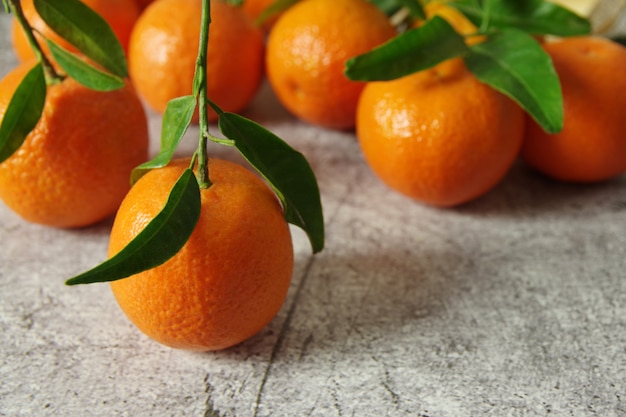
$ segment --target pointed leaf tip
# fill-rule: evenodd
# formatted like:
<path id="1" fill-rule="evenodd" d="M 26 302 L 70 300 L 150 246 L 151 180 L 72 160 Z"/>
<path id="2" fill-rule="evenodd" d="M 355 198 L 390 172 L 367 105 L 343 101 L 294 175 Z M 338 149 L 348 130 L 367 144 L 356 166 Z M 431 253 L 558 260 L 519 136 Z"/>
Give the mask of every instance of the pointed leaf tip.
<path id="1" fill-rule="evenodd" d="M 141 232 L 118 253 L 103 263 L 88 271 L 67 280 L 66 284 L 71 285 L 106 282 L 122 279 L 162 264 L 175 255 L 184 245 L 194 230 L 200 216 L 201 206 L 199 187 L 195 176 L 191 169 L 186 169 L 176 182 L 164 207 Z"/>
<path id="2" fill-rule="evenodd" d="M 286 220 L 304 230 L 309 239 L 314 253 L 320 252 L 324 246 L 324 227 L 323 214 L 319 190 L 316 178 L 306 158 L 273 133 L 256 123 L 237 114 L 226 112 L 220 116 L 218 124 L 221 131 L 225 137 L 233 141 L 235 146 L 249 163 L 265 178 L 276 193 L 283 204 Z"/>

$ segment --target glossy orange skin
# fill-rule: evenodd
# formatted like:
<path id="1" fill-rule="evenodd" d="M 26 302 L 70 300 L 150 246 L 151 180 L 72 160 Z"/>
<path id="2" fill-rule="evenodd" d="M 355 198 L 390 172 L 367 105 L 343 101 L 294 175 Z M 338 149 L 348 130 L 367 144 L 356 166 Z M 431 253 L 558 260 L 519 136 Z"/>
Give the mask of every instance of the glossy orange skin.
<path id="1" fill-rule="evenodd" d="M 163 113 L 169 100 L 192 93 L 193 80 L 199 44 L 202 0 L 159 0 L 146 9 L 136 24 L 131 37 L 129 52 L 129 73 L 140 95 L 151 108 L 159 113 Z M 240 112 L 249 104 L 256 94 L 263 79 L 264 39 L 262 31 L 254 26 L 250 17 L 243 12 L 241 8 L 230 6 L 220 0 L 212 0 L 211 5 L 211 21 L 207 62 L 207 85 L 209 97 L 225 111 Z M 210 121 L 217 119 L 216 113 L 210 109 L 208 113 Z M 198 121 L 197 112 L 194 121 Z"/>
<path id="2" fill-rule="evenodd" d="M 158 342 L 174 348 L 199 351 L 218 350 L 233 346 L 256 334 L 273 319 L 284 303 L 293 272 L 293 251 L 290 231 L 276 196 L 258 177 L 239 165 L 227 161 L 211 159 L 209 165 L 212 186 L 201 191 L 202 209 L 199 221 L 189 240 L 177 255 L 158 267 L 111 283 L 112 290 L 120 306 L 130 320 L 143 332 Z M 137 182 L 120 207 L 111 232 L 109 255 L 114 255 L 142 230 L 149 221 L 161 210 L 174 183 L 189 165 L 189 159 L 174 161 L 165 168 L 151 171 Z"/>
<path id="3" fill-rule="evenodd" d="M 133 0 L 80 0 L 102 16 L 111 27 L 121 44 L 126 52 L 131 32 L 135 23 L 141 12 Z M 25 15 L 31 26 L 63 47 L 73 52 L 78 50 L 50 29 L 36 11 L 33 4 L 33 0 L 21 0 L 23 10 Z M 23 62 L 33 59 L 35 56 L 29 43 L 20 25 L 13 18 L 12 35 L 13 46 L 17 56 Z M 38 34 L 36 34 L 40 45 L 46 53 L 48 50 L 47 46 Z"/>
<path id="4" fill-rule="evenodd" d="M 132 86 L 128 83 L 124 88 L 110 92 L 97 92 L 84 87 L 70 78 L 60 83 L 49 86 L 43 114 L 36 127 L 27 137 L 23 145 L 10 157 L 0 164 L 0 199 L 15 212 L 28 221 L 56 227 L 80 227 L 90 225 L 114 214 L 129 188 L 130 174 L 133 168 L 147 160 L 149 141 L 147 121 L 144 109 Z M 32 64 L 24 63 L 6 76 L 0 83 L 0 120 L 3 116 L 15 90 Z"/>
<path id="5" fill-rule="evenodd" d="M 459 205 L 479 197 L 495 186 L 505 175 L 516 158 L 521 147 L 524 124 L 523 111 L 508 98 L 480 82 L 468 71 L 460 60 L 451 60 L 431 69 L 388 82 L 375 82 L 368 85 L 363 92 L 359 104 L 357 118 L 357 136 L 366 161 L 378 177 L 391 188 L 414 199 L 434 206 L 447 207 Z"/>
<path id="6" fill-rule="evenodd" d="M 547 134 L 529 117 L 522 153 L 523 159 L 531 166 L 548 176 L 562 181 L 588 183 L 610 179 L 626 171 L 626 118 L 623 113 L 626 105 L 626 48 L 607 39 L 592 37 L 576 37 L 545 43 L 544 48 L 551 56 L 562 86 L 564 105 L 564 126 L 562 131 L 556 134 Z"/>
<path id="7" fill-rule="evenodd" d="M 381 11 L 365 0 L 306 0 L 296 4 L 282 14 L 271 30 L 268 39 L 266 63 L 268 79 L 279 100 L 295 116 L 311 124 L 334 129 L 350 129 L 354 127 L 357 102 L 365 83 L 352 81 L 343 74 L 347 60 L 368 51 L 395 36 L 396 31 Z"/>

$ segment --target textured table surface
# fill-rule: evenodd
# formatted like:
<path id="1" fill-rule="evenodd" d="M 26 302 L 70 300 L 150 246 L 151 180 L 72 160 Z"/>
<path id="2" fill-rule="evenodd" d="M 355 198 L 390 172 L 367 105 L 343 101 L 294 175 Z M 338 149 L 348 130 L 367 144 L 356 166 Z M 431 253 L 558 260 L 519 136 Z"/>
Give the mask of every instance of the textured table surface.
<path id="1" fill-rule="evenodd" d="M 314 257 L 302 232 L 294 228 L 295 272 L 286 304 L 275 320 L 254 338 L 224 352 L 198 354 L 165 348 L 147 339 L 124 318 L 106 284 L 66 288 L 63 280 L 104 260 L 111 221 L 81 230 L 58 230 L 25 223 L 0 203 L 0 416 L 240 416 L 565 416 L 626 416 L 626 177 L 595 186 L 573 186 L 545 180 L 518 163 L 502 183 L 484 197 L 456 209 L 438 210 L 411 201 L 384 187 L 366 167 L 353 134 L 324 130 L 298 123 L 282 109 L 266 86 L 248 112 L 306 155 L 319 179 L 327 229 L 327 249 Z M 4 75 L 15 63 L 9 42 L 5 15 L 0 20 L 0 70 Z M 156 147 L 161 119 L 151 113 L 150 127 Z M 197 131 L 192 129 L 180 153 L 193 149 Z M 211 149 L 214 156 L 235 157 L 219 147 Z"/>

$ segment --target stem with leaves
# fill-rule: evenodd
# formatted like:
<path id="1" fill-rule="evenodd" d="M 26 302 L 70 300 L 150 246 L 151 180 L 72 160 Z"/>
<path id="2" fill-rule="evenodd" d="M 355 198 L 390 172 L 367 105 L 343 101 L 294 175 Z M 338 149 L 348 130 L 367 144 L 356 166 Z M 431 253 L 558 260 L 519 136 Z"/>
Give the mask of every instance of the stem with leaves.
<path id="1" fill-rule="evenodd" d="M 455 8 L 467 18 L 477 29 L 476 33 L 464 35 L 442 17 L 436 15 L 426 19 L 421 4 L 425 1 L 405 0 L 371 0 L 377 4 L 383 2 L 391 10 L 396 10 L 392 5 L 409 10 L 412 19 L 422 23 L 417 27 L 412 25 L 397 37 L 371 51 L 353 58 L 347 62 L 345 73 L 349 79 L 360 81 L 388 81 L 427 69 L 451 58 L 461 58 L 472 73 L 482 82 L 513 99 L 549 133 L 559 132 L 563 126 L 563 105 L 559 79 L 549 57 L 535 37 L 545 35 L 564 36 L 587 35 L 591 28 L 589 21 L 561 6 L 545 0 L 491 0 L 487 1 L 469 0 L 454 0 L 447 2 L 446 6 Z M 484 35 L 485 41 L 475 44 L 467 44 L 466 38 Z M 414 5 L 409 9 L 407 1 L 411 1 Z"/>
<path id="2" fill-rule="evenodd" d="M 171 258 L 182 248 L 193 231 L 201 213 L 200 189 L 210 187 L 207 146 L 209 141 L 222 145 L 235 147 L 248 162 L 270 185 L 283 205 L 285 220 L 303 229 L 308 236 L 314 253 L 323 250 L 325 234 L 320 194 L 314 173 L 303 155 L 292 148 L 284 141 L 260 125 L 235 113 L 225 112 L 208 97 L 207 78 L 207 56 L 210 22 L 210 0 L 203 0 L 202 8 L 200 44 L 196 62 L 192 94 L 170 100 L 164 112 L 161 133 L 161 149 L 153 159 L 137 167 L 131 176 L 132 183 L 138 180 L 148 171 L 166 166 L 171 160 L 177 147 L 189 126 L 194 112 L 198 107 L 199 115 L 199 142 L 190 166 L 176 182 L 162 211 L 124 248 L 113 257 L 88 271 L 65 281 L 69 285 L 111 281 L 122 279 L 159 265 Z M 225 138 L 219 138 L 209 133 L 208 110 L 210 106 L 218 115 L 218 127 Z M 199 173 L 195 177 L 191 169 L 197 163 Z"/>
<path id="3" fill-rule="evenodd" d="M 5 8 L 9 10 L 15 17 L 17 21 L 22 28 L 35 55 L 37 59 L 41 64 L 43 68 L 47 83 L 52 84 L 62 81 L 63 77 L 57 72 L 42 49 L 34 34 L 34 28 L 30 25 L 25 16 L 21 4 L 21 0 L 5 0 Z"/>

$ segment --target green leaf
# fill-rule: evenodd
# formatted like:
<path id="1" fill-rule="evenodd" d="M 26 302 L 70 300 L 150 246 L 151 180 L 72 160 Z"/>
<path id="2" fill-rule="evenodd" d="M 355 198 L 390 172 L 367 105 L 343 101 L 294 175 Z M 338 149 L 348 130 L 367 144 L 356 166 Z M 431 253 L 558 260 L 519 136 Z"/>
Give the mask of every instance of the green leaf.
<path id="1" fill-rule="evenodd" d="M 18 86 L 11 99 L 2 118 L 0 126 L 0 163 L 8 158 L 21 146 L 28 135 L 36 126 L 42 114 L 45 103 L 47 88 L 43 68 L 39 62 L 29 71 Z"/>
<path id="2" fill-rule="evenodd" d="M 124 51 L 116 36 L 106 21 L 99 15 L 79 0 L 34 0 L 34 4 L 38 12 L 49 27 L 73 45 L 85 55 L 112 73 L 122 78 L 126 78 L 128 73 Z"/>
<path id="3" fill-rule="evenodd" d="M 66 281 L 67 285 L 85 284 L 118 280 L 155 267 L 164 263 L 176 254 L 184 245 L 194 230 L 200 216 L 201 206 L 199 187 L 195 176 L 191 169 L 186 169 L 176 182 L 162 211 L 125 247 L 119 253 L 92 269 L 76 276 Z"/>
<path id="4" fill-rule="evenodd" d="M 196 105 L 196 97 L 191 95 L 171 99 L 168 103 L 162 118 L 161 141 L 159 153 L 153 159 L 142 164 L 135 168 L 131 175 L 131 184 L 133 184 L 149 171 L 149 170 L 166 166 L 171 160 L 182 138 L 189 127 Z"/>
<path id="5" fill-rule="evenodd" d="M 552 64 L 550 57 L 530 35 L 515 29 L 507 29 L 489 38 L 486 42 L 471 46 L 471 53 L 464 59 L 468 68 L 478 79 L 515 100 L 525 110 L 549 133 L 555 133 L 561 130 L 563 126 L 563 104 L 560 84 L 558 76 Z"/>
<path id="6" fill-rule="evenodd" d="M 589 34 L 591 30 L 591 25 L 589 21 L 564 7 L 551 2 L 540 0 L 491 0 L 483 7 L 480 0 L 456 0 L 449 4 L 464 13 L 477 27 L 495 29 L 515 28 L 536 35 L 552 34 L 558 36 L 572 36 Z M 483 19 L 487 14 L 488 18 L 487 28 L 483 23 Z M 486 14 L 486 7 L 489 8 Z"/>
<path id="7" fill-rule="evenodd" d="M 283 204 L 286 221 L 303 229 L 309 238 L 314 253 L 321 251 L 324 246 L 324 228 L 323 215 L 319 190 L 315 176 L 305 157 L 271 132 L 258 124 L 237 114 L 224 112 L 219 117 L 218 125 L 221 132 L 228 138 L 234 141 L 234 145 L 251 165 L 267 180 Z"/>
<path id="8" fill-rule="evenodd" d="M 353 58 L 347 62 L 345 73 L 349 79 L 359 81 L 381 81 L 394 79 L 429 68 L 448 59 L 466 54 L 469 50 L 463 39 L 448 22 L 439 16 L 435 16 L 421 27 L 409 30 L 384 44 L 366 53 Z"/>
<path id="9" fill-rule="evenodd" d="M 82 60 L 76 55 L 64 49 L 50 39 L 45 39 L 52 55 L 56 61 L 67 74 L 83 85 L 91 89 L 99 91 L 112 91 L 124 87 L 125 83 L 123 79 L 114 75 L 102 71 L 89 64 Z"/>
<path id="10" fill-rule="evenodd" d="M 260 26 L 269 19 L 274 16 L 286 10 L 301 0 L 276 0 L 262 11 L 258 17 L 254 21 L 255 25 Z"/>

